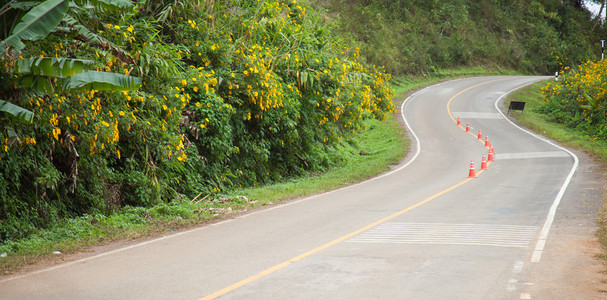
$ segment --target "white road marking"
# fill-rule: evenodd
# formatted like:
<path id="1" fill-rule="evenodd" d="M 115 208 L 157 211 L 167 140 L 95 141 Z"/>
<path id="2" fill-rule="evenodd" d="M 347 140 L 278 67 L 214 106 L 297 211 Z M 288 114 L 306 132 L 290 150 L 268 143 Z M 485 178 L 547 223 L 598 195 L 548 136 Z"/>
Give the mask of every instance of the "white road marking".
<path id="1" fill-rule="evenodd" d="M 513 267 L 513 273 L 517 274 L 521 273 L 524 266 L 524 262 L 520 261 L 517 261 Z"/>
<path id="2" fill-rule="evenodd" d="M 502 119 L 503 117 L 499 113 L 483 112 L 452 112 L 452 115 L 456 117 L 460 117 L 462 119 Z"/>
<path id="3" fill-rule="evenodd" d="M 568 153 L 573 159 L 574 163 L 569 173 L 554 200 L 547 215 L 546 220 L 540 234 L 530 261 L 536 263 L 540 261 L 549 232 L 555 217 L 556 211 L 565 192 L 571 180 L 577 169 L 579 162 L 578 157 L 572 152 L 565 148 L 558 145 L 547 139 L 520 127 L 506 117 L 501 111 L 498 106 L 498 103 L 511 92 L 517 90 L 533 83 L 533 82 L 510 91 L 497 99 L 494 104 L 495 109 L 503 116 L 505 120 L 515 127 L 524 132 L 559 149 Z"/>
<path id="4" fill-rule="evenodd" d="M 348 242 L 371 243 L 419 244 L 467 245 L 481 246 L 514 247 L 522 248 L 527 247 L 532 240 L 536 230 L 534 226 L 483 224 L 459 224 L 437 223 L 409 223 L 387 222 L 380 225 L 350 239 Z"/>
<path id="5" fill-rule="evenodd" d="M 510 279 L 508 282 L 507 287 L 507 291 L 510 293 L 516 291 L 516 285 L 518 282 L 518 280 L 514 279 Z"/>
<path id="6" fill-rule="evenodd" d="M 528 293 L 521 293 L 520 298 L 522 300 L 527 300 L 532 299 L 530 294 Z"/>
<path id="7" fill-rule="evenodd" d="M 569 153 L 562 151 L 550 151 L 546 152 L 533 152 L 511 153 L 499 153 L 495 154 L 495 160 L 513 159 L 517 159 L 540 158 L 553 158 L 566 157 L 570 157 Z"/>

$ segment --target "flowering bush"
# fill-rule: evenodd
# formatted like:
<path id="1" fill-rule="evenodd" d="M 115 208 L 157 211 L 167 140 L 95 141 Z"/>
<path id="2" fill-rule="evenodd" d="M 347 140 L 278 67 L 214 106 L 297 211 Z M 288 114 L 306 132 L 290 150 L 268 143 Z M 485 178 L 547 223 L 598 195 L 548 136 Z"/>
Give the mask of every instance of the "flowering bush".
<path id="1" fill-rule="evenodd" d="M 56 31 L 43 41 L 29 42 L 22 52 L 8 51 L 2 56 L 0 77 L 11 79 L 14 85 L 1 87 L 0 96 L 12 94 L 9 100 L 35 113 L 34 124 L 19 124 L 6 119 L 0 120 L 12 129 L 0 132 L 0 239 L 17 238 L 63 217 L 85 213 L 110 211 L 124 205 L 147 206 L 176 199 L 190 199 L 199 194 L 217 193 L 229 188 L 263 183 L 312 171 L 322 171 L 339 163 L 339 159 L 327 155 L 343 136 L 360 130 L 365 118 L 383 118 L 394 110 L 391 100 L 390 76 L 380 69 L 366 67 L 358 60 L 358 50 L 345 47 L 309 9 L 295 1 L 242 1 L 221 0 L 210 2 L 183 1 L 183 9 L 177 10 L 140 4 L 129 10 L 99 14 L 80 12 L 76 20 L 87 27 L 91 34 Z M 14 72 L 14 66 L 24 57 L 67 57 L 91 61 L 90 69 L 140 77 L 144 80 L 140 88 L 121 91 L 94 88 L 62 89 L 57 82 L 50 80 L 51 92 L 41 93 L 18 84 L 27 78 Z M 92 36 L 100 42 L 93 43 L 86 39 Z"/>
<path id="2" fill-rule="evenodd" d="M 588 135 L 597 139 L 607 140 L 607 116 L 606 112 L 607 100 L 607 61 L 603 60 L 599 61 L 589 61 L 574 69 L 565 68 L 557 82 L 549 83 L 542 89 L 545 97 L 545 103 L 540 109 L 540 111 L 547 114 L 552 120 L 563 124 L 568 127 L 580 130 L 584 132 Z"/>

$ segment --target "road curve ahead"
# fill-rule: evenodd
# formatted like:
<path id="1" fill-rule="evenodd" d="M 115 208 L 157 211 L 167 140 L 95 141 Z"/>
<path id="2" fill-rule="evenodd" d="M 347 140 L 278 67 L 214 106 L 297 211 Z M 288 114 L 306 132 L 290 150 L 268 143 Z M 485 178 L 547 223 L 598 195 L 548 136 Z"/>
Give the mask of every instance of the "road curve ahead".
<path id="1" fill-rule="evenodd" d="M 413 141 L 409 158 L 390 172 L 356 185 L 259 211 L 223 222 L 167 236 L 28 274 L 0 279 L 0 299 L 387 299 L 523 299 L 535 296 L 528 293 L 530 273 L 541 260 L 559 200 L 568 198 L 565 188 L 576 168 L 577 158 L 567 151 L 517 128 L 498 112 L 496 102 L 506 93 L 544 78 L 540 77 L 480 77 L 445 82 L 419 91 L 403 102 L 402 112 Z M 485 170 L 481 172 L 483 154 L 488 159 L 489 152 L 484 140 L 492 142 L 495 154 Z M 469 178 L 471 160 L 476 178 Z"/>

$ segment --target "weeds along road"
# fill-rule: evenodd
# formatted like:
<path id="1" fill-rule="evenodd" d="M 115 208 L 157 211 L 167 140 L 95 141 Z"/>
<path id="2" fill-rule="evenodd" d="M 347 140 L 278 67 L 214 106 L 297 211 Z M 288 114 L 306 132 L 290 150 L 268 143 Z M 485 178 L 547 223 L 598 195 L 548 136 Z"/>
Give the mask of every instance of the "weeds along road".
<path id="1" fill-rule="evenodd" d="M 535 299 L 532 273 L 541 264 L 550 243 L 552 221 L 559 203 L 577 200 L 564 189 L 576 170 L 577 159 L 572 153 L 518 129 L 498 112 L 495 102 L 508 92 L 544 78 L 540 77 L 484 77 L 449 81 L 421 90 L 405 100 L 402 109 L 413 142 L 410 156 L 392 171 L 360 184 L 237 217 L 220 223 L 175 234 L 24 275 L 1 279 L 0 284 L 0 299 L 234 299 Z M 482 155 L 489 155 L 484 143 L 486 134 L 496 153 L 487 170 L 480 173 Z M 471 160 L 475 165 L 475 178 L 468 178 Z M 482 142 L 478 140 L 478 129 L 482 129 Z M 466 123 L 470 123 L 470 134 L 464 130 Z M 458 116 L 463 124 L 456 126 Z"/>

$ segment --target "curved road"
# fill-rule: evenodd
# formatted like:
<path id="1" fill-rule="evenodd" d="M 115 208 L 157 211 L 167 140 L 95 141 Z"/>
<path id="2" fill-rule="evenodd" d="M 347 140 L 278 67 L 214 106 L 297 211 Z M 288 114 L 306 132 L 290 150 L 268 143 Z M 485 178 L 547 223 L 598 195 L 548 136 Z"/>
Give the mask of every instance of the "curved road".
<path id="1" fill-rule="evenodd" d="M 449 81 L 421 90 L 404 101 L 401 109 L 413 142 L 410 157 L 390 172 L 360 184 L 237 217 L 227 221 L 110 251 L 24 275 L 0 279 L 0 299 L 211 299 L 217 297 L 224 299 L 536 299 L 529 275 L 542 259 L 556 208 L 577 165 L 575 155 L 516 127 L 498 112 L 496 102 L 507 93 L 545 77 L 481 77 Z M 496 154 L 486 171 L 480 172 L 481 157 L 489 151 L 477 137 L 478 129 L 492 141 Z M 471 160 L 475 163 L 476 178 L 468 178 Z M 471 133 L 465 133 L 464 125 L 470 123 Z M 463 125 L 457 126 L 455 122 L 459 116 Z"/>

